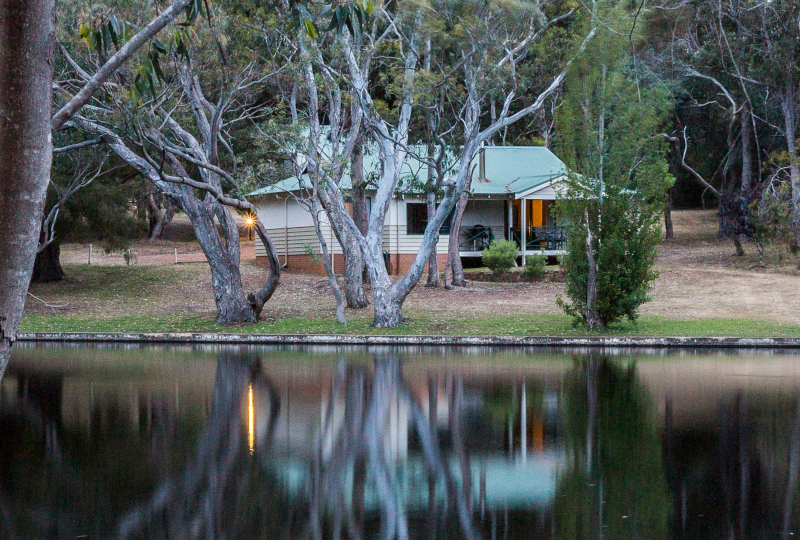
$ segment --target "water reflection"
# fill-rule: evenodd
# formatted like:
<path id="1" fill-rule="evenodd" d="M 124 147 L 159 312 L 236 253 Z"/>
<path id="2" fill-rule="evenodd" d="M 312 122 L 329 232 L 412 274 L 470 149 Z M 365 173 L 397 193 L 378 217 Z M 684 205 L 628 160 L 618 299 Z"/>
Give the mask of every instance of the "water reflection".
<path id="1" fill-rule="evenodd" d="M 374 538 L 749 539 L 793 537 L 800 515 L 800 364 L 794 356 L 734 357 L 704 355 L 660 358 L 597 355 L 416 353 L 400 350 L 351 351 L 279 350 L 85 349 L 30 348 L 18 350 L 0 387 L 0 538 L 256 538 L 363 539 Z"/>

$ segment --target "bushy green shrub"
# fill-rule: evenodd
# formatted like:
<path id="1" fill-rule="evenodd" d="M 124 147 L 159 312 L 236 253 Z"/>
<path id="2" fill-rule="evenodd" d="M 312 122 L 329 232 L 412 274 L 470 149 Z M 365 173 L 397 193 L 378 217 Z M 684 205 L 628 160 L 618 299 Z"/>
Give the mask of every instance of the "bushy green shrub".
<path id="1" fill-rule="evenodd" d="M 482 252 L 482 263 L 491 270 L 493 274 L 502 274 L 511 269 L 517 257 L 519 249 L 515 242 L 506 240 L 494 240 L 487 249 Z"/>
<path id="2" fill-rule="evenodd" d="M 547 256 L 543 254 L 534 254 L 526 257 L 526 264 L 523 271 L 525 278 L 532 281 L 536 281 L 541 280 L 544 275 L 548 260 Z"/>

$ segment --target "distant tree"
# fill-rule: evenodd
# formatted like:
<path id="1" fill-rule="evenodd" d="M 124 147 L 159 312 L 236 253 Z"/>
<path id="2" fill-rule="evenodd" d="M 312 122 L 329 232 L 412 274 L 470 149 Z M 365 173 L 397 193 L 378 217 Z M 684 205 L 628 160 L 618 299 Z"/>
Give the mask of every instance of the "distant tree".
<path id="1" fill-rule="evenodd" d="M 659 131 L 669 108 L 669 103 L 661 92 L 649 86 L 631 66 L 627 38 L 631 25 L 626 15 L 617 15 L 612 9 L 604 18 L 615 21 L 616 31 L 604 27 L 598 30 L 598 39 L 590 45 L 590 52 L 579 60 L 567 78 L 564 102 L 557 114 L 557 146 L 569 172 L 557 203 L 557 213 L 566 225 L 569 256 L 565 262 L 568 303 L 559 299 L 560 306 L 579 323 L 585 323 L 591 328 L 602 328 L 624 317 L 634 320 L 640 305 L 647 300 L 647 291 L 657 275 L 653 268 L 657 244 L 660 240 L 660 216 L 663 209 L 667 190 L 672 183 L 665 157 L 667 146 Z"/>
<path id="2" fill-rule="evenodd" d="M 69 238 L 74 240 L 89 239 L 101 242 L 107 251 L 120 250 L 129 246 L 131 241 L 141 237 L 146 229 L 144 217 L 140 212 L 133 211 L 133 202 L 140 198 L 144 188 L 142 179 L 138 174 L 116 160 L 110 159 L 107 153 L 96 151 L 97 147 L 93 144 L 78 151 L 56 153 L 54 159 L 44 212 L 37 254 L 31 279 L 32 283 L 44 283 L 62 280 L 64 274 L 60 260 L 60 243 Z"/>

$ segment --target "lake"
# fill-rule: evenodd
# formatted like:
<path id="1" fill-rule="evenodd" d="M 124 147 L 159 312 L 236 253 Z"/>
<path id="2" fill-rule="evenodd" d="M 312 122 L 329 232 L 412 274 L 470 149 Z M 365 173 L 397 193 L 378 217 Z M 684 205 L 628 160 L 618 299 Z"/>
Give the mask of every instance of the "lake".
<path id="1" fill-rule="evenodd" d="M 800 528 L 800 356 L 790 351 L 636 350 L 462 348 L 178 346 L 20 344 L 0 386 L 0 538 L 87 539 L 200 538 L 213 539 L 339 539 L 404 538 L 435 539 L 791 539 Z"/>

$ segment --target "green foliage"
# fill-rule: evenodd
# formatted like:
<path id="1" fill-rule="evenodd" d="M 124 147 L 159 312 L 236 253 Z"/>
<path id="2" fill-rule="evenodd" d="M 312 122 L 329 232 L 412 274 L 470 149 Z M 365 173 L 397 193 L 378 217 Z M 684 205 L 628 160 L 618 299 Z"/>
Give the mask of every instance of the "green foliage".
<path id="1" fill-rule="evenodd" d="M 502 274 L 511 269 L 518 254 L 519 248 L 515 242 L 506 240 L 499 239 L 492 242 L 488 248 L 482 252 L 482 263 L 491 270 L 493 274 Z"/>
<path id="2" fill-rule="evenodd" d="M 118 168 L 119 162 L 89 148 L 74 152 L 69 155 L 57 154 L 53 162 L 45 210 L 46 215 L 58 201 L 61 195 L 77 178 L 85 180 L 97 170 L 99 164 L 103 164 L 103 169 L 110 172 L 99 176 L 66 199 L 59 211 L 55 227 L 56 243 L 66 239 L 74 241 L 91 240 L 100 241 L 108 252 L 127 248 L 132 240 L 141 238 L 147 229 L 146 219 L 135 210 L 133 202 L 140 198 L 144 188 L 144 180 L 130 169 Z M 59 143 L 72 142 L 75 138 L 57 137 Z"/>
<path id="3" fill-rule="evenodd" d="M 309 260 L 314 264 L 320 264 L 322 261 L 321 255 L 315 252 L 314 247 L 307 243 L 303 245 L 303 250 L 305 254 L 309 256 Z"/>
<path id="4" fill-rule="evenodd" d="M 526 263 L 523 272 L 525 278 L 534 281 L 540 280 L 544 275 L 547 264 L 548 258 L 545 254 L 534 254 L 526 257 Z"/>
<path id="5" fill-rule="evenodd" d="M 579 323 L 587 323 L 590 264 L 589 252 L 593 256 L 596 269 L 596 302 L 592 305 L 603 326 L 625 317 L 634 322 L 640 305 L 648 300 L 647 291 L 657 275 L 653 268 L 657 244 L 660 240 L 660 216 L 664 206 L 666 191 L 673 183 L 665 157 L 668 146 L 659 134 L 669 110 L 668 97 L 655 85 L 651 85 L 631 67 L 627 39 L 601 29 L 567 78 L 564 103 L 557 115 L 558 153 L 568 167 L 567 180 L 555 207 L 560 222 L 565 223 L 569 256 L 565 262 L 568 303 L 559 298 L 559 305 Z"/>

